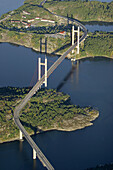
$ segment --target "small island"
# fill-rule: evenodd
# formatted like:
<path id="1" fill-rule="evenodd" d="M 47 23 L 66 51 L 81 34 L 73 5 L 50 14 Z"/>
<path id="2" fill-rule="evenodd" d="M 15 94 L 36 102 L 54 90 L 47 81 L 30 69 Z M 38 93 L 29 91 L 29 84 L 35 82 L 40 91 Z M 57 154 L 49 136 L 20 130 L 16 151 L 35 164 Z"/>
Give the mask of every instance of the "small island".
<path id="1" fill-rule="evenodd" d="M 72 131 L 84 128 L 93 125 L 92 121 L 94 121 L 99 115 L 99 111 L 96 110 L 91 107 L 85 107 L 83 108 L 79 106 L 71 104 L 70 96 L 61 92 L 58 92 L 54 89 L 40 89 L 30 100 L 21 112 L 21 114 L 20 119 L 22 124 L 27 131 L 30 135 L 35 134 L 46 131 L 51 130 Z M 13 116 L 15 107 L 16 107 L 29 91 L 31 89 L 27 88 L 3 87 L 5 88 L 0 88 L 0 99 L 1 97 L 0 104 L 0 143 L 11 141 L 19 139 L 19 130 L 16 126 L 13 120 Z"/>

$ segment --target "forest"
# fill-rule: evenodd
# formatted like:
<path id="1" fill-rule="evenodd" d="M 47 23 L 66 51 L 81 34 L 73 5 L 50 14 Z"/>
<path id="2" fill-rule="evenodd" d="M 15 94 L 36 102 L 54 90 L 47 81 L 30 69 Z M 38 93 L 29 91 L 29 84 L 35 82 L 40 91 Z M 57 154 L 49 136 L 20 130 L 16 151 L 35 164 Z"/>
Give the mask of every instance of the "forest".
<path id="1" fill-rule="evenodd" d="M 58 0 L 50 0 L 46 3 L 45 2 L 44 7 L 50 10 L 50 11 L 60 15 L 72 17 L 82 21 L 100 21 L 113 22 L 113 1 L 109 2 L 111 3 L 105 2 L 94 1 L 86 0 L 62 0 L 64 1 Z"/>
<path id="2" fill-rule="evenodd" d="M 90 121 L 95 120 L 94 116 L 98 117 L 98 111 L 94 110 L 93 108 L 88 106 L 88 107 L 81 108 L 81 107 L 76 105 L 72 105 L 70 100 L 70 96 L 61 92 L 58 92 L 54 89 L 40 89 L 30 100 L 21 112 L 21 114 L 20 119 L 23 125 L 28 132 L 30 134 L 34 134 L 45 131 L 45 130 L 56 129 L 60 129 L 64 130 L 72 127 L 73 125 L 79 127 L 85 127 L 85 125 L 89 125 Z M 14 110 L 15 108 L 30 90 L 30 88 L 23 88 L 7 87 L 3 87 L 5 88 L 0 88 L 0 143 L 5 142 L 3 141 L 8 141 L 19 138 L 19 131 L 14 122 L 13 119 Z"/>
<path id="3" fill-rule="evenodd" d="M 88 37 L 87 38 L 81 46 L 80 49 L 80 53 L 79 57 L 81 57 L 86 56 L 84 57 L 91 56 L 104 56 L 113 58 L 113 32 L 105 33 L 107 32 L 99 32 L 97 31 L 93 33 L 88 33 Z"/>

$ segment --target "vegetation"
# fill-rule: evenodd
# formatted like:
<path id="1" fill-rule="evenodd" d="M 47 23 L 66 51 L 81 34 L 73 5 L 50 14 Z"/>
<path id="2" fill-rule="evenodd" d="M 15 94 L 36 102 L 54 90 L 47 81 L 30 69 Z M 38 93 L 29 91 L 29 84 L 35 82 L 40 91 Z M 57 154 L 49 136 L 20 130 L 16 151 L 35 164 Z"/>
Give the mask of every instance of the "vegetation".
<path id="1" fill-rule="evenodd" d="M 22 123 L 27 131 L 31 134 L 39 132 L 44 130 L 55 129 L 64 129 L 68 130 L 68 128 L 72 130 L 79 129 L 92 124 L 88 124 L 97 117 L 98 117 L 98 112 L 90 107 L 80 108 L 79 106 L 73 105 L 70 102 L 70 96 L 57 91 L 53 89 L 46 90 L 42 89 L 38 93 L 34 95 L 24 108 L 21 113 L 21 117 L 20 118 Z M 14 109 L 19 102 L 25 97 L 25 94 L 29 92 L 29 88 L 20 88 L 9 87 L 5 88 L 0 88 L 0 142 L 1 142 L 13 139 L 18 138 L 19 134 L 19 131 L 15 124 L 13 120 L 13 117 Z"/>
<path id="2" fill-rule="evenodd" d="M 105 56 L 112 57 L 113 59 L 113 32 L 109 33 L 103 32 L 97 32 L 99 31 L 92 33 L 88 33 L 88 37 L 87 38 L 81 46 L 80 51 L 80 55 L 78 57 L 96 56 Z"/>
<path id="3" fill-rule="evenodd" d="M 67 20 L 63 18 L 59 17 L 57 17 L 51 13 L 52 12 L 57 13 L 55 14 L 71 17 L 78 19 L 82 21 L 102 21 L 113 22 L 113 2 L 109 3 L 105 2 L 92 1 L 84 0 L 86 1 L 80 0 L 72 0 L 68 1 L 64 0 L 64 1 L 55 0 L 51 0 L 47 1 L 44 5 L 48 10 L 39 6 L 40 2 L 40 0 L 26 0 L 22 6 L 15 10 L 6 14 L 3 14 L 1 18 L 2 19 L 6 17 L 6 19 L 1 22 L 0 25 L 1 28 L 7 29 L 15 31 L 21 31 L 23 32 L 35 30 L 35 33 L 44 33 L 42 34 L 49 33 L 54 33 L 54 30 L 56 30 L 56 26 L 54 29 L 54 26 L 58 25 L 67 24 Z M 43 19 L 52 20 L 55 22 L 47 22 L 40 20 Z M 40 17 L 37 20 L 36 17 Z M 32 19 L 34 20 L 32 21 L 28 21 Z M 49 12 L 50 9 L 51 12 Z"/>
<path id="4" fill-rule="evenodd" d="M 0 18 L 5 20 L 2 20 L 1 25 L 2 28 L 13 30 L 16 29 L 17 31 L 20 30 L 27 30 L 24 28 L 32 28 L 36 27 L 37 30 L 37 27 L 46 26 L 55 26 L 55 24 L 67 23 L 66 22 L 66 20 L 59 17 L 57 17 L 49 12 L 50 11 L 43 9 L 45 8 L 40 7 L 36 4 L 30 3 L 31 2 L 27 3 L 26 3 L 17 9 L 2 15 L 3 16 Z M 47 20 L 45 21 L 41 20 L 43 19 Z M 54 22 L 49 22 L 49 21 L 53 21 Z"/>
<path id="5" fill-rule="evenodd" d="M 18 136 L 18 133 L 19 131 L 15 124 L 13 120 L 13 114 L 15 107 L 21 100 L 29 90 L 30 89 L 24 88 L 20 88 L 8 87 L 6 88 L 0 88 L 0 142 L 1 142 L 12 139 Z"/>
<path id="6" fill-rule="evenodd" d="M 26 46 L 34 49 L 38 51 L 40 51 L 40 39 L 42 38 L 43 42 L 46 37 L 47 37 L 47 53 L 57 54 L 61 54 L 67 50 L 71 44 L 71 39 L 69 35 L 68 34 L 64 37 L 60 36 L 59 38 L 56 33 L 55 35 L 56 35 L 55 37 L 47 36 L 50 34 L 41 34 L 33 33 L 29 34 L 28 32 L 24 33 L 22 32 L 10 31 L 2 29 L 0 29 L 0 41 L 3 42 L 10 42 Z M 113 32 L 105 33 L 107 32 L 99 32 L 97 31 L 93 33 L 88 33 L 88 35 L 86 39 L 80 46 L 80 54 L 76 56 L 77 58 L 93 56 L 104 56 L 113 58 Z M 46 52 L 44 50 L 44 46 L 43 45 L 42 52 Z M 70 56 L 72 57 L 71 53 Z M 62 28 L 64 28 L 63 26 Z"/>
<path id="7" fill-rule="evenodd" d="M 45 2 L 44 7 L 50 10 L 50 11 L 60 15 L 69 16 L 78 19 L 82 21 L 100 21 L 113 22 L 113 1 L 109 3 L 105 2 L 94 1 L 84 0 L 62 0 L 64 1 L 58 0 L 50 0 L 46 3 Z"/>
<path id="8" fill-rule="evenodd" d="M 40 4 L 40 0 L 25 0 L 24 5 L 19 8 L 18 9 L 8 13 L 8 18 L 0 23 L 0 42 L 9 42 L 14 43 L 19 45 L 23 45 L 34 49 L 35 50 L 40 52 L 40 40 L 47 38 L 47 53 L 60 55 L 64 53 L 68 49 L 71 44 L 71 33 L 70 35 L 72 24 L 68 23 L 66 19 L 61 19 L 61 20 L 47 10 L 38 6 Z M 90 1 L 86 0 L 84 1 L 80 0 L 66 1 L 50 0 L 45 3 L 45 7 L 49 9 L 50 11 L 55 12 L 62 15 L 69 16 L 80 19 L 86 21 L 100 20 L 105 21 L 112 21 L 113 17 L 112 12 L 113 14 L 113 2 L 109 3 L 105 2 Z M 113 33 L 96 32 L 94 33 L 89 33 L 88 37 L 82 44 L 80 48 L 80 54 L 76 57 L 97 56 L 106 56 L 113 57 Z M 28 24 L 28 20 L 37 17 L 45 17 L 46 15 L 46 19 L 52 19 L 56 22 L 54 24 L 50 24 L 46 23 L 47 24 L 43 25 L 40 19 L 33 21 L 27 29 L 26 24 Z M 62 31 L 66 31 L 66 36 L 59 36 L 58 33 Z M 11 23 L 12 20 L 20 21 L 16 23 Z M 71 53 L 67 57 L 74 57 Z M 44 52 L 44 45 L 41 52 Z M 29 15 L 24 13 L 25 11 L 29 13 Z M 6 13 L 4 17 L 7 17 Z M 82 35 L 82 30 L 81 33 Z"/>
<path id="9" fill-rule="evenodd" d="M 62 54 L 63 51 L 65 47 L 66 45 L 66 47 L 70 45 L 70 35 L 62 36 L 58 36 L 60 35 L 55 34 L 55 36 L 49 36 L 49 34 L 39 34 L 35 33 L 35 30 L 34 33 L 26 32 L 27 33 L 23 32 L 11 31 L 3 29 L 0 29 L 1 30 L 0 35 L 0 42 L 8 42 L 15 43 L 15 44 L 27 46 L 27 47 L 35 49 L 35 50 L 40 52 L 40 39 L 42 38 L 43 42 L 47 36 L 47 53 Z M 43 45 L 42 52 L 46 52 L 44 50 L 44 46 Z"/>

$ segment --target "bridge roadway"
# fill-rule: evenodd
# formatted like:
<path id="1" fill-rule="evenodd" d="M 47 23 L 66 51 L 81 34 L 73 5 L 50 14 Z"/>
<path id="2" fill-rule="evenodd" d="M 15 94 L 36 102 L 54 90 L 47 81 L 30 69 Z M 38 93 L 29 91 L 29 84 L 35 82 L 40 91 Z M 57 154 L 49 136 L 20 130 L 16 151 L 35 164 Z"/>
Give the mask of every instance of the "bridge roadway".
<path id="1" fill-rule="evenodd" d="M 20 112 L 30 99 L 38 90 L 41 86 L 45 80 L 45 75 L 43 75 L 43 76 L 35 85 L 25 97 L 15 109 L 14 112 L 14 119 L 15 123 L 21 131 L 24 136 L 33 149 L 36 151 L 37 156 L 44 166 L 49 170 L 54 170 L 53 166 L 50 163 L 33 140 L 29 135 L 22 125 L 19 119 L 19 114 Z M 58 59 L 49 69 L 47 72 L 47 77 L 49 77 L 52 73 L 65 58 L 77 45 L 77 43 L 76 43 L 72 46 L 59 58 Z M 69 19 L 72 21 L 76 23 L 83 31 L 84 32 L 82 36 L 81 37 L 79 42 L 81 43 L 85 39 L 87 35 L 87 31 L 84 25 L 83 25 L 78 21 L 74 19 Z M 68 18 L 66 17 L 64 17 L 60 16 L 60 17 L 64 18 Z"/>
<path id="2" fill-rule="evenodd" d="M 42 6 L 46 1 L 47 0 L 43 0 L 40 4 L 39 6 Z"/>

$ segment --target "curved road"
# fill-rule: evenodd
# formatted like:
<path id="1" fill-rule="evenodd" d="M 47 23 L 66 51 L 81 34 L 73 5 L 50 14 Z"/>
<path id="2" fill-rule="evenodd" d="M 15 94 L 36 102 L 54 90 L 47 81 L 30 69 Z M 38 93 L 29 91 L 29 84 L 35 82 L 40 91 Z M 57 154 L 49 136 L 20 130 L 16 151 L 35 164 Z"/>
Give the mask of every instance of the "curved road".
<path id="1" fill-rule="evenodd" d="M 45 80 L 45 75 L 43 75 L 43 76 L 35 85 L 26 96 L 15 109 L 14 112 L 14 119 L 15 123 L 18 127 L 28 142 L 31 146 L 36 152 L 37 156 L 44 166 L 49 170 L 54 170 L 53 166 L 50 163 L 33 140 L 29 135 L 22 125 L 19 119 L 19 114 L 22 109 L 27 103 L 30 99 L 38 90 L 41 86 Z M 77 43 L 76 43 L 72 46 L 59 58 L 58 59 L 49 69 L 47 72 L 47 77 L 49 77 L 52 73 L 65 58 L 77 45 Z M 78 21 L 74 19 L 68 19 L 76 23 L 83 31 L 84 32 L 79 42 L 81 43 L 86 38 L 87 34 L 87 30 L 84 25 L 83 25 Z M 67 18 L 68 17 L 59 16 L 63 18 Z M 54 15 L 56 15 L 55 13 Z"/>

